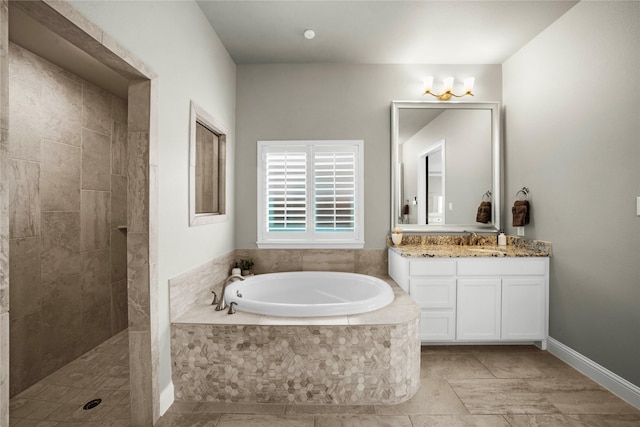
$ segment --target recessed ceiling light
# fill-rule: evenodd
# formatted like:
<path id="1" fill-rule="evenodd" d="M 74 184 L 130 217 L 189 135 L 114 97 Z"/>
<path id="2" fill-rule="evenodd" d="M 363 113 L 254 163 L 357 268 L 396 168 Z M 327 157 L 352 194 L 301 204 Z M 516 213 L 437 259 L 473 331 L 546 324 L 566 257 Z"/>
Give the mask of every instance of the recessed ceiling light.
<path id="1" fill-rule="evenodd" d="M 310 29 L 306 29 L 303 34 L 306 39 L 310 40 L 315 38 L 315 31 L 314 31 Z"/>

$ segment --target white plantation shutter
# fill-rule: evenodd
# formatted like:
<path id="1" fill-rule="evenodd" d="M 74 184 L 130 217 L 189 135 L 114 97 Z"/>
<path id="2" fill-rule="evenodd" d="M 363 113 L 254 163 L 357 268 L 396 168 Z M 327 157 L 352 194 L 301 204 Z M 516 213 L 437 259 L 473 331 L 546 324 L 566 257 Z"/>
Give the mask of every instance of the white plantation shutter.
<path id="1" fill-rule="evenodd" d="M 356 195 L 357 152 L 354 152 L 353 147 L 318 147 L 314 153 L 314 211 L 315 219 L 314 223 L 316 232 L 354 232 L 356 225 L 355 209 L 356 205 Z"/>
<path id="2" fill-rule="evenodd" d="M 307 152 L 301 151 L 265 152 L 266 214 L 268 232 L 306 232 L 307 226 Z"/>
<path id="3" fill-rule="evenodd" d="M 258 141 L 258 243 L 259 247 L 290 247 L 294 248 L 313 247 L 362 247 L 363 201 L 362 177 L 363 141 Z"/>

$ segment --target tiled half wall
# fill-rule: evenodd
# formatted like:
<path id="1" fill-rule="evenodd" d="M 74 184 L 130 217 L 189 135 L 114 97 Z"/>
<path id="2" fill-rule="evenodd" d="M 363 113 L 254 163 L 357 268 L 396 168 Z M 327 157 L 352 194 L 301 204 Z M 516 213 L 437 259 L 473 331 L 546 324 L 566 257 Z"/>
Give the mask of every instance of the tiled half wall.
<path id="1" fill-rule="evenodd" d="M 409 322 L 395 325 L 314 326 L 200 325 L 172 324 L 172 354 L 174 369 L 173 377 L 177 401 L 201 401 L 250 403 L 333 404 L 361 405 L 368 404 L 396 404 L 413 397 L 419 386 L 420 354 L 418 335 L 418 318 Z"/>
<path id="2" fill-rule="evenodd" d="M 407 321 L 384 324 L 373 322 L 354 325 L 319 324 L 317 319 L 306 325 L 304 319 L 284 325 L 173 323 L 171 345 L 174 387 L 177 401 L 201 401 L 255 403 L 328 404 L 395 404 L 409 399 L 418 390 L 420 365 L 419 319 L 417 315 Z M 236 260 L 250 258 L 255 262 L 254 273 L 264 273 L 286 271 L 337 271 L 361 273 L 385 277 L 387 270 L 387 250 L 237 250 L 170 280 L 172 319 L 177 319 L 194 304 L 211 298 L 210 290 L 219 288 Z"/>

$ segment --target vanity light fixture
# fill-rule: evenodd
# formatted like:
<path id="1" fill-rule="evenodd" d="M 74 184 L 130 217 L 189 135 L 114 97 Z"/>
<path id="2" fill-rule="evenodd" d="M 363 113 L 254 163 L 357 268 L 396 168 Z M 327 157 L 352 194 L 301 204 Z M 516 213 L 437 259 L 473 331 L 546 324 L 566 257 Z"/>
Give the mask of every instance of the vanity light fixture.
<path id="1" fill-rule="evenodd" d="M 464 79 L 464 93 L 460 95 L 453 93 L 454 77 L 447 77 L 443 79 L 443 85 L 442 92 L 438 94 L 432 92 L 433 80 L 433 76 L 427 76 L 424 80 L 424 91 L 423 95 L 429 94 L 437 98 L 442 101 L 448 101 L 452 96 L 460 98 L 469 95 L 474 96 L 473 89 L 475 78 L 471 77 Z"/>

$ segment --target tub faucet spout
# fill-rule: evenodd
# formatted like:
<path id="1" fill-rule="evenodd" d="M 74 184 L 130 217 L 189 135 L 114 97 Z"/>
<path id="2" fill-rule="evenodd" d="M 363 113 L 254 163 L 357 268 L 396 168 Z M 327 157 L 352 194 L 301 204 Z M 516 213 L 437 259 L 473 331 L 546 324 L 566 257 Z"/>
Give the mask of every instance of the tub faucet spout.
<path id="1" fill-rule="evenodd" d="M 227 278 L 223 284 L 222 290 L 219 301 L 215 309 L 217 311 L 221 311 L 227 308 L 224 297 L 225 297 L 225 292 L 227 285 L 235 280 L 240 280 L 244 282 L 245 278 L 239 275 L 232 275 Z"/>

